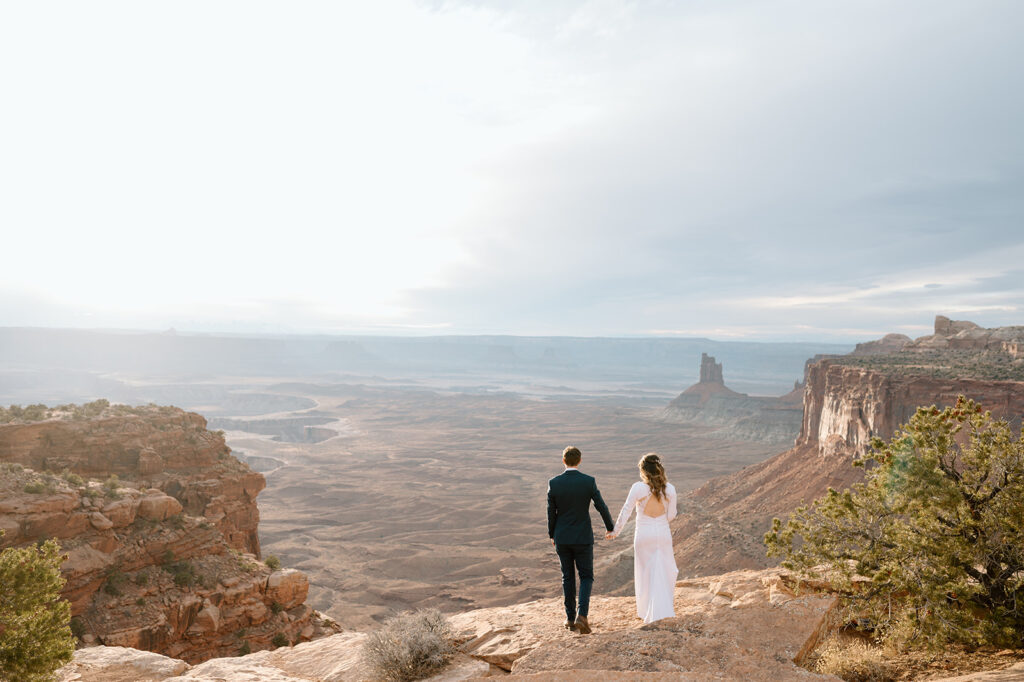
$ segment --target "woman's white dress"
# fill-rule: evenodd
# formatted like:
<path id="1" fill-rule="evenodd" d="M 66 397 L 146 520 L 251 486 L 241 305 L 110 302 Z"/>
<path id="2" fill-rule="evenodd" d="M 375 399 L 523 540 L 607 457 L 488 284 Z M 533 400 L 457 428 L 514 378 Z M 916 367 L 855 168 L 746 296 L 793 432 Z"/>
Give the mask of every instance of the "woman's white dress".
<path id="1" fill-rule="evenodd" d="M 676 516 L 677 498 L 674 486 L 668 483 L 663 501 L 665 512 L 658 517 L 650 517 L 644 514 L 643 510 L 652 493 L 646 483 L 639 481 L 633 484 L 616 522 L 613 534 L 617 537 L 635 509 L 637 517 L 634 539 L 634 566 L 637 613 L 647 623 L 674 616 L 674 588 L 678 572 L 674 555 L 669 521 Z"/>

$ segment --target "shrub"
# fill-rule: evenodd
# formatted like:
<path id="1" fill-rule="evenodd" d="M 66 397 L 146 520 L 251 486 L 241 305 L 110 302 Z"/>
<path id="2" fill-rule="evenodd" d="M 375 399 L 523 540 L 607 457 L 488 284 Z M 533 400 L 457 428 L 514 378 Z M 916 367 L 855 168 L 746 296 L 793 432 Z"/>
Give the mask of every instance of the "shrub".
<path id="1" fill-rule="evenodd" d="M 120 589 L 122 585 L 126 582 L 127 578 L 119 569 L 113 569 L 107 574 L 107 578 L 103 588 L 105 593 L 114 596 L 121 596 L 122 593 Z"/>
<path id="2" fill-rule="evenodd" d="M 86 632 L 86 628 L 82 618 L 75 616 L 70 619 L 69 627 L 72 635 L 80 640 Z"/>
<path id="3" fill-rule="evenodd" d="M 251 646 L 248 641 L 244 641 L 238 650 L 238 655 L 241 656 L 247 655 L 251 653 Z"/>
<path id="4" fill-rule="evenodd" d="M 378 679 L 393 681 L 415 680 L 429 675 L 445 666 L 453 654 L 453 648 L 449 640 L 451 630 L 446 619 L 436 608 L 409 613 L 400 614 L 388 620 L 381 629 L 369 635 L 363 644 L 362 657 Z"/>
<path id="5" fill-rule="evenodd" d="M 272 645 L 277 648 L 287 646 L 291 643 L 285 634 L 278 632 L 280 633 L 275 634 L 271 641 Z"/>
<path id="6" fill-rule="evenodd" d="M 138 597 L 135 601 L 136 606 L 143 606 L 146 604 L 146 600 L 142 597 Z"/>
<path id="7" fill-rule="evenodd" d="M 882 650 L 876 647 L 872 647 L 861 641 L 855 641 L 843 645 L 835 638 L 831 638 L 819 651 L 819 656 L 815 665 L 815 671 L 824 674 L 834 675 L 847 682 L 894 682 L 896 678 Z"/>
<path id="8" fill-rule="evenodd" d="M 872 441 L 872 451 L 854 463 L 865 468 L 865 481 L 841 493 L 831 489 L 810 508 L 798 508 L 784 526 L 777 518 L 765 539 L 770 554 L 786 555 L 782 565 L 810 575 L 816 573 L 816 566 L 825 565 L 847 608 L 873 623 L 881 639 L 898 645 L 913 642 L 936 646 L 954 640 L 969 645 L 990 644 L 1022 646 L 1024 638 L 1024 546 L 1024 438 L 1015 440 L 1007 422 L 994 420 L 975 403 L 960 396 L 954 406 L 941 411 L 934 407 L 920 408 L 888 444 L 877 438 Z M 869 580 L 858 584 L 852 578 L 859 575 Z"/>
<path id="9" fill-rule="evenodd" d="M 121 495 L 119 491 L 120 483 L 118 476 L 116 474 L 112 474 L 103 484 L 103 488 L 105 496 L 112 499 L 120 499 Z"/>
<path id="10" fill-rule="evenodd" d="M 273 601 L 270 606 L 271 613 L 277 614 L 283 611 L 283 605 L 279 602 Z"/>
<path id="11" fill-rule="evenodd" d="M 267 567 L 274 571 L 280 570 L 281 564 L 279 558 L 274 555 L 269 555 L 264 562 Z"/>
<path id="12" fill-rule="evenodd" d="M 166 565 L 162 568 L 172 574 L 175 585 L 181 587 L 192 586 L 196 581 L 198 577 L 191 562 L 185 561 L 182 561 Z"/>
<path id="13" fill-rule="evenodd" d="M 84 479 L 78 474 L 71 472 L 67 469 L 64 469 L 61 474 L 61 477 L 71 485 L 75 487 L 83 487 L 85 483 Z"/>
<path id="14" fill-rule="evenodd" d="M 141 571 L 137 573 L 134 579 L 134 583 L 139 586 L 144 586 L 148 584 L 148 575 L 145 571 Z"/>
<path id="15" fill-rule="evenodd" d="M 40 479 L 35 479 L 24 486 L 24 492 L 31 494 L 42 494 L 48 492 L 48 486 Z"/>
<path id="16" fill-rule="evenodd" d="M 56 541 L 48 540 L 39 548 L 9 548 L 0 552 L 0 633 L 0 679 L 39 682 L 51 679 L 55 670 L 71 660 L 75 645 L 70 625 L 70 604 L 59 596 L 65 582 L 60 573 L 60 566 L 64 558 Z"/>
<path id="17" fill-rule="evenodd" d="M 168 564 L 175 561 L 175 556 L 172 550 L 168 548 L 163 553 L 161 558 L 163 564 Z"/>

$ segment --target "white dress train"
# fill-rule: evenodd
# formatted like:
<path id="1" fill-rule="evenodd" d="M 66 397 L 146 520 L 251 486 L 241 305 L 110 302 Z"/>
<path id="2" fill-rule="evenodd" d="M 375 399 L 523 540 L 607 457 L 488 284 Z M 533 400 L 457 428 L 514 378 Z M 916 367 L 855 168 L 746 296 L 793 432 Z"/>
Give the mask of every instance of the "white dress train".
<path id="1" fill-rule="evenodd" d="M 647 516 L 643 510 L 651 495 L 651 490 L 645 483 L 638 481 L 631 487 L 627 499 L 618 516 L 613 533 L 617 537 L 635 509 L 637 517 L 634 539 L 634 569 L 637 615 L 647 623 L 674 616 L 674 589 L 678 571 L 674 555 L 669 521 L 676 516 L 677 498 L 674 486 L 667 484 L 664 502 L 665 512 L 659 516 L 653 517 Z"/>

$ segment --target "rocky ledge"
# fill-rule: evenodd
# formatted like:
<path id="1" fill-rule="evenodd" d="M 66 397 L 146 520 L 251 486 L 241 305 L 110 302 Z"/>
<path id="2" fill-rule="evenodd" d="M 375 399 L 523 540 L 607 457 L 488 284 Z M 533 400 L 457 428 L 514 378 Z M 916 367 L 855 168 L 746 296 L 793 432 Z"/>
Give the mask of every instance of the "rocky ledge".
<path id="1" fill-rule="evenodd" d="M 447 669 L 432 679 L 452 681 L 502 676 L 508 679 L 564 680 L 571 679 L 638 680 L 825 680 L 837 678 L 815 674 L 799 666 L 826 633 L 835 604 L 833 597 L 802 589 L 786 571 L 772 569 L 760 571 L 740 571 L 709 578 L 676 583 L 676 617 L 645 625 L 637 617 L 632 597 L 595 597 L 591 607 L 592 636 L 581 636 L 562 629 L 561 599 L 544 599 L 514 606 L 474 610 L 449 617 L 461 652 Z M 181 661 L 99 646 L 76 651 L 75 660 L 61 671 L 61 682 L 87 682 L 113 679 L 128 666 L 135 666 L 135 680 L 215 680 L 238 682 L 253 680 L 342 682 L 373 679 L 360 661 L 359 651 L 366 633 L 346 632 L 303 644 L 232 658 L 216 659 L 191 667 Z"/>
<path id="2" fill-rule="evenodd" d="M 0 426 L 0 548 L 26 545 L 50 538 L 57 539 L 68 558 L 61 568 L 66 581 L 63 595 L 72 603 L 73 629 L 82 642 L 134 647 L 197 663 L 210 658 L 309 640 L 339 629 L 305 604 L 309 580 L 297 570 L 273 570 L 257 557 L 255 496 L 263 486 L 263 479 L 232 457 L 219 434 L 206 431 L 203 417 L 172 408 L 132 408 L 133 414 Z M 51 471 L 28 468 L 31 463 Z"/>

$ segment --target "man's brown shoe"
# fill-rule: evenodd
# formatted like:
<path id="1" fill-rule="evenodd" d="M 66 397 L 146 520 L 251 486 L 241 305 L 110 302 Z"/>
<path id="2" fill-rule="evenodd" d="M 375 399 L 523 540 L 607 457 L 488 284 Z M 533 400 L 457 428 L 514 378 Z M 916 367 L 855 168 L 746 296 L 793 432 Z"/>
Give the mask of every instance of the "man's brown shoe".
<path id="1" fill-rule="evenodd" d="M 563 627 L 568 630 L 573 631 L 577 630 L 576 629 L 576 625 L 568 620 L 563 623 Z"/>
<path id="2" fill-rule="evenodd" d="M 581 634 L 591 634 L 592 631 L 589 625 L 586 617 L 581 616 L 577 616 L 575 623 L 575 627 L 577 631 Z"/>

